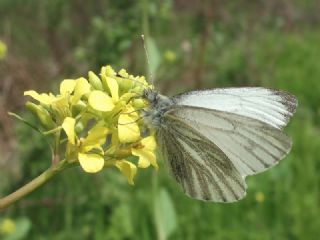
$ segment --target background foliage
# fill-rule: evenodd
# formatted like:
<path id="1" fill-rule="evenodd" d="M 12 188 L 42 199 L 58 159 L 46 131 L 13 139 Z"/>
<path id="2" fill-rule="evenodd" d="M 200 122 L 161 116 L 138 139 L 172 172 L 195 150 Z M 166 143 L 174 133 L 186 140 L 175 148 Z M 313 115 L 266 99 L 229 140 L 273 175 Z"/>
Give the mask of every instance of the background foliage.
<path id="1" fill-rule="evenodd" d="M 193 89 L 233 86 L 262 86 L 290 91 L 299 98 L 299 108 L 287 130 L 294 143 L 291 154 L 275 168 L 270 171 L 248 179 L 249 190 L 246 198 L 238 203 L 227 205 L 198 202 L 187 198 L 169 176 L 162 163 L 158 174 L 152 170 L 140 171 L 134 187 L 129 186 L 118 172 L 110 169 L 95 175 L 84 174 L 80 169 L 69 169 L 43 187 L 14 206 L 0 213 L 0 238 L 7 239 L 208 239 L 318 239 L 320 220 L 319 192 L 320 174 L 319 104 L 320 100 L 320 14 L 320 3 L 316 0 L 251 1 L 247 0 L 223 1 L 167 0 L 111 1 L 107 0 L 91 1 L 70 0 L 42 1 L 0 0 L 0 40 L 5 43 L 6 55 L 0 62 L 0 195 L 4 196 L 33 178 L 49 166 L 49 150 L 39 135 L 28 128 L 8 118 L 6 111 L 23 111 L 23 91 L 31 88 L 41 91 L 57 90 L 57 85 L 62 79 L 86 75 L 88 70 L 97 70 L 103 65 L 110 64 L 118 68 L 124 68 L 135 74 L 145 74 L 145 58 L 140 38 L 141 32 L 150 37 L 148 44 L 156 85 L 164 94 L 170 95 Z"/>

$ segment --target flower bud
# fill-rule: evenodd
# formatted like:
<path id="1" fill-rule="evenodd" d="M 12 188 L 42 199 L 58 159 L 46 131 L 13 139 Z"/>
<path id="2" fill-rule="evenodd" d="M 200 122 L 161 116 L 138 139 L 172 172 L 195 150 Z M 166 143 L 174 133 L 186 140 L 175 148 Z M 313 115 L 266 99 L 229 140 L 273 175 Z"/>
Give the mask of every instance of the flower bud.
<path id="1" fill-rule="evenodd" d="M 103 88 L 102 83 L 100 79 L 96 74 L 91 71 L 90 70 L 88 74 L 89 80 L 88 78 L 89 82 L 94 89 L 99 90 L 103 90 Z"/>
<path id="2" fill-rule="evenodd" d="M 38 117 L 42 125 L 47 129 L 53 129 L 55 126 L 55 124 L 49 113 L 46 109 L 39 105 L 33 104 L 35 103 L 27 102 L 26 105 L 26 107 Z"/>
<path id="3" fill-rule="evenodd" d="M 78 124 L 75 125 L 75 132 L 77 133 L 81 133 L 85 128 L 84 124 L 80 121 L 76 123 Z"/>
<path id="4" fill-rule="evenodd" d="M 144 100 L 140 99 L 134 99 L 132 104 L 134 108 L 138 109 L 142 109 L 142 108 L 146 107 L 146 104 Z"/>
<path id="5" fill-rule="evenodd" d="M 126 92 L 134 86 L 135 82 L 130 79 L 126 78 L 124 78 L 116 77 L 116 79 L 118 83 L 121 90 L 121 91 Z"/>
<path id="6" fill-rule="evenodd" d="M 126 93 L 121 96 L 121 100 L 125 101 L 127 103 L 136 96 L 136 93 Z"/>
<path id="7" fill-rule="evenodd" d="M 130 77 L 129 76 L 129 75 L 126 71 L 125 69 L 121 69 L 118 73 L 121 77 L 126 78 Z"/>
<path id="8" fill-rule="evenodd" d="M 111 95 L 110 89 L 109 88 L 107 79 L 107 75 L 101 73 L 100 75 L 103 88 L 103 92 L 104 91 L 110 95 Z"/>
<path id="9" fill-rule="evenodd" d="M 84 111 L 84 110 L 87 106 L 87 105 L 84 101 L 80 100 L 77 104 L 73 105 L 72 114 L 76 115 L 75 116 Z"/>
<path id="10" fill-rule="evenodd" d="M 105 74 L 110 77 L 112 77 L 116 75 L 116 73 L 111 66 L 108 65 L 102 68 L 103 69 Z"/>

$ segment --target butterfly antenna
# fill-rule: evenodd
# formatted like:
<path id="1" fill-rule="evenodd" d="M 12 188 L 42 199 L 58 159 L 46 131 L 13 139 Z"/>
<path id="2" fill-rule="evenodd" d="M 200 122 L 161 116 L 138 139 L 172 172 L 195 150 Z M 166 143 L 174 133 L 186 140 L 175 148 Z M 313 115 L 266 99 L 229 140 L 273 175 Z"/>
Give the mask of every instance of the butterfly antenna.
<path id="1" fill-rule="evenodd" d="M 130 115 L 130 114 L 138 112 L 144 110 L 142 109 L 137 109 L 135 110 L 134 110 L 130 112 L 120 112 L 120 114 L 125 114 Z"/>
<path id="2" fill-rule="evenodd" d="M 137 120 L 127 123 L 118 123 L 118 125 L 127 125 L 136 123 L 142 119 L 143 119 L 143 117 L 139 117 Z"/>
<path id="3" fill-rule="evenodd" d="M 150 60 L 149 55 L 145 42 L 145 37 L 143 33 L 141 36 L 142 42 L 144 49 L 146 57 L 148 69 L 149 77 L 151 81 L 152 87 L 154 84 L 154 80 L 153 75 L 151 71 L 150 64 Z"/>

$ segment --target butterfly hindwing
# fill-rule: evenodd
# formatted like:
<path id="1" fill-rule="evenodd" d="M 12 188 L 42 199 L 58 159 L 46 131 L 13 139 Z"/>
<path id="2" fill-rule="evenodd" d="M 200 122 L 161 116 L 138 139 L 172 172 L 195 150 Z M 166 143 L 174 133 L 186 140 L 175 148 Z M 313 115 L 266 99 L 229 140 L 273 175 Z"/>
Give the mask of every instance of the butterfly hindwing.
<path id="1" fill-rule="evenodd" d="M 167 162 L 169 168 L 173 176 L 182 187 L 187 195 L 193 198 L 207 201 L 224 202 L 232 202 L 237 201 L 244 197 L 246 193 L 246 185 L 244 180 L 233 164 L 228 158 L 216 145 L 203 135 L 196 131 L 180 120 L 168 115 L 163 120 L 163 124 L 158 130 L 156 137 L 162 153 Z"/>

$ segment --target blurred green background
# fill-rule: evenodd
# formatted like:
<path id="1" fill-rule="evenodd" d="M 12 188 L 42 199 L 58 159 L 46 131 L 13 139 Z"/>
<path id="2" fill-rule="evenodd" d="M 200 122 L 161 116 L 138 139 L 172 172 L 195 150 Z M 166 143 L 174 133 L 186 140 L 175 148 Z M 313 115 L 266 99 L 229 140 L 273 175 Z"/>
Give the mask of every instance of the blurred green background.
<path id="1" fill-rule="evenodd" d="M 320 2 L 316 0 L 272 0 L 264 1 L 236 0 L 232 1 L 212 0 L 203 1 L 189 0 L 119 0 L 115 1 L 105 0 L 90 1 L 72 0 L 43 1 L 39 0 L 0 0 L 0 39 L 3 43 L 0 47 L 0 196 L 4 196 L 26 183 L 46 169 L 50 163 L 49 149 L 37 133 L 8 117 L 7 111 L 14 111 L 33 120 L 23 109 L 24 100 L 23 91 L 30 89 L 47 92 L 56 89 L 61 79 L 87 76 L 88 70 L 98 71 L 102 65 L 110 64 L 116 69 L 125 68 L 134 75 L 146 74 L 145 56 L 140 37 L 143 32 L 147 36 L 152 69 L 154 73 L 157 87 L 163 94 L 170 95 L 194 89 L 235 86 L 261 86 L 290 91 L 299 98 L 298 111 L 285 131 L 293 138 L 293 149 L 286 159 L 270 171 L 247 179 L 249 188 L 246 198 L 238 203 L 230 204 L 205 203 L 187 198 L 173 181 L 162 164 L 158 173 L 151 169 L 140 170 L 133 187 L 128 185 L 125 179 L 117 170 L 109 169 L 94 175 L 86 174 L 80 169 L 68 169 L 41 188 L 15 205 L 0 213 L 0 239 L 55 239 L 59 240 L 88 239 L 240 239 L 319 239 L 320 223 L 320 140 L 319 133 L 320 115 Z"/>

